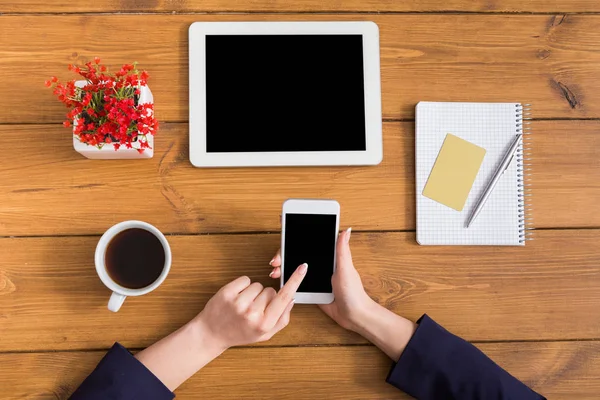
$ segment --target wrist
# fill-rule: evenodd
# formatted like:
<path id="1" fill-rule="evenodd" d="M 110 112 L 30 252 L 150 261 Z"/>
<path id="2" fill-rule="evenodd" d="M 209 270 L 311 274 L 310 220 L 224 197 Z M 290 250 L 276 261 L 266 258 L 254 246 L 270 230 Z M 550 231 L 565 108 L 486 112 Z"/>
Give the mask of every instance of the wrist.
<path id="1" fill-rule="evenodd" d="M 359 334 L 382 350 L 394 361 L 398 361 L 402 353 L 408 344 L 416 329 L 416 323 L 398 315 L 373 301 L 354 331 Z"/>
<path id="2" fill-rule="evenodd" d="M 203 317 L 201 313 L 195 318 L 186 325 L 186 326 L 190 331 L 194 338 L 194 341 L 197 345 L 195 350 L 203 354 L 208 355 L 215 359 L 217 357 L 230 347 L 224 343 L 218 335 L 210 329 L 210 325 Z"/>
<path id="3" fill-rule="evenodd" d="M 156 343 L 136 354 L 135 357 L 151 371 L 169 390 L 173 391 L 186 380 L 223 352 L 225 348 L 211 332 L 201 318 L 196 318 L 179 329 Z"/>
<path id="4" fill-rule="evenodd" d="M 367 301 L 358 309 L 353 314 L 350 321 L 351 325 L 350 329 L 361 336 L 365 336 L 368 332 L 372 325 L 372 321 L 378 319 L 378 315 L 381 313 L 381 309 L 385 309 L 383 307 L 369 297 Z"/>

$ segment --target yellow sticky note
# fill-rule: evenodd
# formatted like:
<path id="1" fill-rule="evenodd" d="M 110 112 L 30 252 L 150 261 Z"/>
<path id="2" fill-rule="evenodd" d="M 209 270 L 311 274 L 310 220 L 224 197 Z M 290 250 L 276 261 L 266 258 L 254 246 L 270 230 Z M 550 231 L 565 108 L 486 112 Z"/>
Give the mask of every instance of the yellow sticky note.
<path id="1" fill-rule="evenodd" d="M 462 211 L 484 158 L 486 150 L 478 146 L 451 134 L 447 134 L 427 182 L 422 195 L 454 209 L 458 211 Z"/>

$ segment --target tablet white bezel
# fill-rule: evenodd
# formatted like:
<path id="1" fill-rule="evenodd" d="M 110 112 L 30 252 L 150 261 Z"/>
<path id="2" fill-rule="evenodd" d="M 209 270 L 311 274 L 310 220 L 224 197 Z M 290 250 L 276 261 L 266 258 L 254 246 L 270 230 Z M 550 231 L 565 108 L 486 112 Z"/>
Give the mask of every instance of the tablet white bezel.
<path id="1" fill-rule="evenodd" d="M 336 215 L 336 221 L 335 230 L 331 233 L 335 238 L 333 261 L 333 272 L 335 272 L 336 266 L 336 256 L 340 217 L 340 206 L 338 202 L 334 200 L 300 199 L 288 199 L 283 203 L 282 212 L 281 258 L 282 262 L 281 267 L 280 288 L 284 286 L 284 268 L 296 268 L 299 266 L 286 266 L 284 261 L 285 259 L 285 246 L 286 214 L 305 214 L 316 215 L 321 214 L 332 215 Z M 294 297 L 295 302 L 299 304 L 328 304 L 334 301 L 334 296 L 333 292 L 297 292 Z"/>
<path id="2" fill-rule="evenodd" d="M 190 162 L 197 167 L 285 166 L 338 165 L 375 165 L 381 162 L 383 155 L 380 75 L 379 28 L 374 22 L 361 22 L 196 22 L 189 27 L 189 96 Z M 207 35 L 256 35 L 339 34 L 361 34 L 363 38 L 363 57 L 365 92 L 366 151 L 302 152 L 254 152 L 208 153 L 206 147 L 206 90 L 205 39 Z M 344 118 L 342 114 L 334 118 Z"/>

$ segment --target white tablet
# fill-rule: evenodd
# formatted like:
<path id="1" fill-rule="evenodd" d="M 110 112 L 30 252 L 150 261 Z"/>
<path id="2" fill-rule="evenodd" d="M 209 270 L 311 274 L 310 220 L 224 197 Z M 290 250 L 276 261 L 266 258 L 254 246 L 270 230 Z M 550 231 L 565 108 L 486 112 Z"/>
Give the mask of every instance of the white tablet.
<path id="1" fill-rule="evenodd" d="M 198 22 L 189 27 L 190 161 L 197 167 L 346 165 L 374 165 L 382 160 L 382 130 L 379 43 L 378 25 L 371 22 Z"/>

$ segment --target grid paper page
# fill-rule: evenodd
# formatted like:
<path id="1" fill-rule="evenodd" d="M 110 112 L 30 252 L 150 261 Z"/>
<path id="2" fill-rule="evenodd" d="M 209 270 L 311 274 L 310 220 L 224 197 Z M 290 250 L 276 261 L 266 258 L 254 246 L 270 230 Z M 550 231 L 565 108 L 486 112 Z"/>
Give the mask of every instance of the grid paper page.
<path id="1" fill-rule="evenodd" d="M 491 179 L 504 154 L 517 133 L 519 103 L 457 103 L 419 102 L 416 108 L 416 150 L 417 242 L 423 245 L 523 245 L 520 239 L 519 196 L 519 182 L 516 159 L 514 159 L 496 186 L 479 215 L 467 230 L 466 221 L 473 211 L 486 185 Z M 443 205 L 422 195 L 423 190 L 447 133 L 450 133 L 484 148 L 487 152 L 466 203 L 464 209 L 460 212 Z"/>

